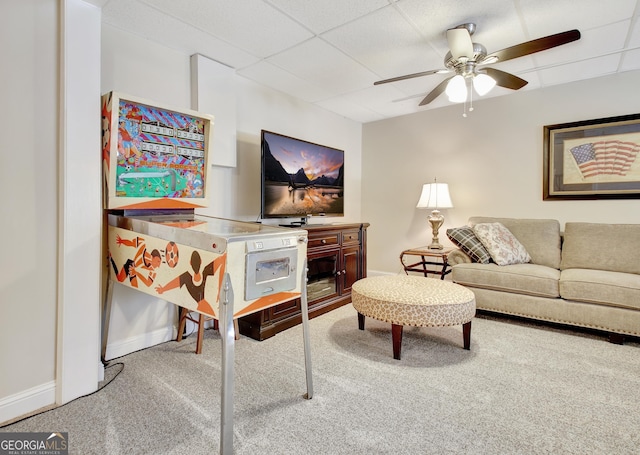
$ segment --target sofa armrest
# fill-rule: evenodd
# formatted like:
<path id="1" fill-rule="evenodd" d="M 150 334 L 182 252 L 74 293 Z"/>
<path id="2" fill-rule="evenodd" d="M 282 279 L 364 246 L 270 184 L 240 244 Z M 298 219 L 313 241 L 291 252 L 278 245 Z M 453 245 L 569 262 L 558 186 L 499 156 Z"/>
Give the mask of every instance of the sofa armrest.
<path id="1" fill-rule="evenodd" d="M 472 263 L 472 260 L 466 253 L 459 249 L 455 249 L 449 253 L 448 258 L 448 262 L 451 267 L 457 264 L 466 263 Z"/>

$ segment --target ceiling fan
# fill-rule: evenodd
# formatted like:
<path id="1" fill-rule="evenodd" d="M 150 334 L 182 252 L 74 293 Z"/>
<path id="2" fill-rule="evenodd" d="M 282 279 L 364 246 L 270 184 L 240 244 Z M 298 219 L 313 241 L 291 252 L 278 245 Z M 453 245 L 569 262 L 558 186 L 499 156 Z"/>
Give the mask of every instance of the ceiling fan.
<path id="1" fill-rule="evenodd" d="M 469 79 L 477 93 L 482 96 L 487 93 L 496 85 L 517 91 L 529 82 L 512 74 L 486 66 L 524 56 L 566 44 L 580 39 L 581 35 L 577 29 L 571 30 L 525 42 L 488 54 L 485 47 L 481 44 L 472 42 L 471 37 L 477 28 L 475 23 L 465 23 L 446 31 L 450 51 L 445 55 L 444 62 L 445 68 L 415 73 L 391 78 L 374 82 L 374 85 L 389 83 L 434 74 L 456 73 L 436 86 L 420 103 L 421 106 L 428 104 L 445 91 L 452 102 L 464 102 L 467 97 L 467 83 Z"/>

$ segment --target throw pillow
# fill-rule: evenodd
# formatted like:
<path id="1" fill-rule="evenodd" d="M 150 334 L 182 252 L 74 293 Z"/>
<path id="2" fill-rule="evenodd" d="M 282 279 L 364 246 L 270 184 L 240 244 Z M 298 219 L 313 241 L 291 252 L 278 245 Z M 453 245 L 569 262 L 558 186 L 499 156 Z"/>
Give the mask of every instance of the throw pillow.
<path id="1" fill-rule="evenodd" d="M 463 227 L 447 229 L 446 234 L 449 239 L 475 262 L 484 263 L 489 263 L 491 259 L 491 256 L 482 243 L 476 236 L 472 228 L 464 225 Z"/>
<path id="2" fill-rule="evenodd" d="M 517 264 L 530 262 L 532 259 L 524 247 L 502 223 L 480 223 L 473 227 L 474 233 L 487 250 L 496 264 L 503 265 Z"/>

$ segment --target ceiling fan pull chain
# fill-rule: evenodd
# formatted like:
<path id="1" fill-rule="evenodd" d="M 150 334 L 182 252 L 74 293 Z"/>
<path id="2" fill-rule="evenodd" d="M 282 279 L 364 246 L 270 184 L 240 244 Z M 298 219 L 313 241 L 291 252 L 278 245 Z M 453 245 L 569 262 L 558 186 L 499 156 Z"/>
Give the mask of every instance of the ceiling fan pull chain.
<path id="1" fill-rule="evenodd" d="M 469 86 L 468 91 L 470 95 L 470 105 L 469 112 L 471 112 L 474 110 L 473 105 L 473 93 L 474 91 L 472 85 L 472 78 L 469 78 L 468 83 Z"/>

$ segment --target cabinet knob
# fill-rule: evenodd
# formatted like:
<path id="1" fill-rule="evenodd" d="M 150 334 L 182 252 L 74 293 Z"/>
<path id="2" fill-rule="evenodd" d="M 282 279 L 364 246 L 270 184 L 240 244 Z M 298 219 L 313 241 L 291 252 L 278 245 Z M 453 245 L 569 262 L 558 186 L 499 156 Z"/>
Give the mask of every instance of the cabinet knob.
<path id="1" fill-rule="evenodd" d="M 341 271 L 338 270 L 336 273 L 336 275 L 340 276 L 341 275 Z"/>
<path id="2" fill-rule="evenodd" d="M 327 243 L 326 239 L 322 239 L 321 242 L 322 244 L 326 244 Z"/>

